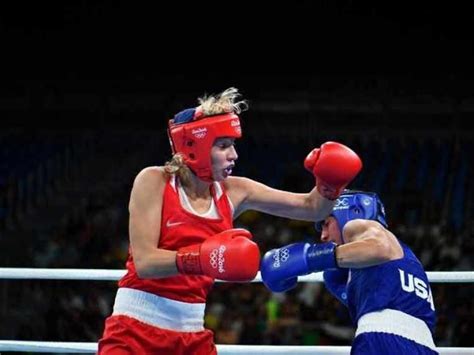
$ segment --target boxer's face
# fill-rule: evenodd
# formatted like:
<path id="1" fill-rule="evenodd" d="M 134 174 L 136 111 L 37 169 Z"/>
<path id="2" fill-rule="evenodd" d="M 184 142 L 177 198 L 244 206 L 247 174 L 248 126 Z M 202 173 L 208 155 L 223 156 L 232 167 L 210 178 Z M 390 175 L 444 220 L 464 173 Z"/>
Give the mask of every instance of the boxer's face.
<path id="1" fill-rule="evenodd" d="M 322 227 L 321 237 L 321 241 L 324 242 L 333 242 L 337 244 L 338 245 L 343 244 L 343 243 L 340 230 L 337 222 L 335 218 L 331 216 L 330 216 L 326 218 Z"/>
<path id="2" fill-rule="evenodd" d="M 235 166 L 235 160 L 239 159 L 234 145 L 235 143 L 235 138 L 227 138 L 225 137 L 216 139 L 211 149 L 211 157 L 213 177 L 214 181 L 221 181 L 228 177 L 232 172 L 233 167 Z"/>

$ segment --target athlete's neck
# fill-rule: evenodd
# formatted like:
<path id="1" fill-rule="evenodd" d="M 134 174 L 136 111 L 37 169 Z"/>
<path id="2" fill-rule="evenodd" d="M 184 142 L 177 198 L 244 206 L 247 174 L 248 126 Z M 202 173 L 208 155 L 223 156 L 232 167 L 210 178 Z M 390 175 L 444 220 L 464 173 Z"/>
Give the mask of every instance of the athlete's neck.
<path id="1" fill-rule="evenodd" d="M 189 180 L 185 181 L 180 181 L 183 188 L 187 196 L 192 200 L 197 199 L 208 199 L 211 197 L 210 188 L 211 183 L 202 180 L 192 173 Z"/>

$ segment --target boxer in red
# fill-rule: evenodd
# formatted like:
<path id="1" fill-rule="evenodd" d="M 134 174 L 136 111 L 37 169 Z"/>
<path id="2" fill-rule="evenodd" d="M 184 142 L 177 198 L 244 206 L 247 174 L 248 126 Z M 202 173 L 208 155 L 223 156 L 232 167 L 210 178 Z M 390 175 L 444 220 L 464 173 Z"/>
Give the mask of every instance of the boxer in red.
<path id="1" fill-rule="evenodd" d="M 329 141 L 311 152 L 305 160 L 305 166 L 316 176 L 316 187 L 308 193 L 294 193 L 274 189 L 248 178 L 230 176 L 238 156 L 233 142 L 242 136 L 239 113 L 248 106 L 245 101 L 237 101 L 240 96 L 236 88 L 230 88 L 217 95 L 199 98 L 199 107 L 183 110 L 168 122 L 168 133 L 174 157 L 162 167 L 146 167 L 135 178 L 129 204 L 129 224 L 130 252 L 126 265 L 128 273 L 120 280 L 112 315 L 106 321 L 103 336 L 99 342 L 99 354 L 217 354 L 212 332 L 203 327 L 206 297 L 215 279 L 237 282 L 250 282 L 259 270 L 260 252 L 249 231 L 233 228 L 233 220 L 245 210 L 252 209 L 282 217 L 311 221 L 322 220 L 331 213 L 335 200 L 344 188 L 360 171 L 362 164 L 357 154 L 344 145 Z"/>

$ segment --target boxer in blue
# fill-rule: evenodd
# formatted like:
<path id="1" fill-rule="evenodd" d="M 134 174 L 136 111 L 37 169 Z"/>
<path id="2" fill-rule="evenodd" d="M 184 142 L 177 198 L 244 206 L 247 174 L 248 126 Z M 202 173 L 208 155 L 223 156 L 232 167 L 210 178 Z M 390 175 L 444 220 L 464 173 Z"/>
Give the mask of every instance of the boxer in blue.
<path id="1" fill-rule="evenodd" d="M 296 286 L 298 276 L 304 275 L 314 272 L 323 271 L 325 286 L 340 301 L 347 306 L 352 319 L 357 328 L 350 354 L 378 355 L 383 354 L 438 354 L 432 336 L 435 324 L 435 310 L 431 289 L 425 272 L 420 262 L 409 247 L 396 238 L 387 228 L 384 207 L 376 193 L 345 190 L 343 194 L 338 198 L 330 216 L 315 225 L 321 232 L 321 243 L 296 243 L 268 251 L 264 256 L 261 263 L 261 273 L 263 281 L 267 288 L 274 292 L 284 292 Z"/>

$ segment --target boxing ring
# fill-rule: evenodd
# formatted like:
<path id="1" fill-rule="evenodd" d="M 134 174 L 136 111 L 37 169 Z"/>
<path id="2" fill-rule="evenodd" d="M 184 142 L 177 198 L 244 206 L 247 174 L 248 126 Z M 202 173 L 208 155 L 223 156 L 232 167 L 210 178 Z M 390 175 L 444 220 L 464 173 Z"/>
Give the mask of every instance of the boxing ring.
<path id="1" fill-rule="evenodd" d="M 18 279 L 65 280 L 110 281 L 117 281 L 125 274 L 126 270 L 92 269 L 57 269 L 23 268 L 0 268 L 0 279 L 20 280 Z M 307 354 L 319 355 L 325 354 L 329 355 L 336 354 L 341 355 L 350 353 L 350 346 L 278 346 L 256 345 L 223 345 L 217 344 L 218 354 L 228 355 L 241 354 L 290 354 L 294 355 Z M 97 349 L 97 343 L 89 342 L 68 342 L 0 340 L 0 352 L 18 352 L 57 353 L 95 353 Z M 474 271 L 464 271 L 462 272 L 427 272 L 430 283 L 474 283 Z M 449 354 L 453 355 L 474 354 L 474 347 L 439 347 L 437 349 L 441 355 Z M 299 277 L 299 282 L 323 282 L 322 273 L 316 273 Z M 251 282 L 261 282 L 260 274 Z"/>

